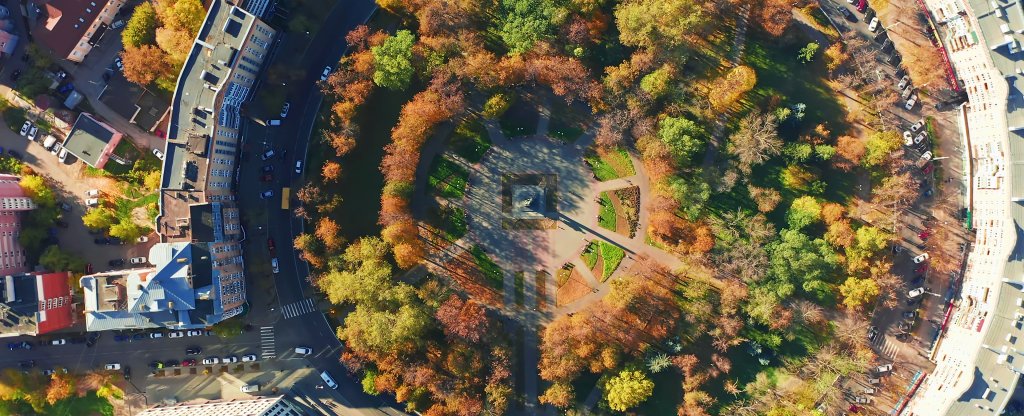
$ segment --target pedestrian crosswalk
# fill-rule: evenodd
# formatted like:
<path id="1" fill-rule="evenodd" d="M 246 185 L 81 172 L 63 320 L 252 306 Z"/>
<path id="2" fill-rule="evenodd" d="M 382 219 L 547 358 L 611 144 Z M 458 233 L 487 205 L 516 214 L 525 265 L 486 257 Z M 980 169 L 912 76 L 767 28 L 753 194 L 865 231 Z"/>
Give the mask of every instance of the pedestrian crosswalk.
<path id="1" fill-rule="evenodd" d="M 261 359 L 268 359 L 276 357 L 274 326 L 262 326 L 260 329 L 260 337 Z"/>
<path id="2" fill-rule="evenodd" d="M 282 313 L 285 319 L 290 319 L 314 311 L 315 309 L 313 299 L 308 298 L 286 305 L 282 309 Z"/>
<path id="3" fill-rule="evenodd" d="M 894 361 L 900 349 L 900 343 L 881 334 L 875 340 L 872 345 L 878 353 L 880 357 L 884 357 Z"/>

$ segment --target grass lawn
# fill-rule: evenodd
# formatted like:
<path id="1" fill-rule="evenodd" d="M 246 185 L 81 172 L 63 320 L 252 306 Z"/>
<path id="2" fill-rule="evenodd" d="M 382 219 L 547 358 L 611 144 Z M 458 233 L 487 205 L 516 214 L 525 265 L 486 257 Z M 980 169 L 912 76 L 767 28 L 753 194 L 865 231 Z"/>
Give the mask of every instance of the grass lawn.
<path id="1" fill-rule="evenodd" d="M 525 277 L 524 272 L 520 271 L 515 273 L 515 302 L 517 306 L 522 307 L 524 303 L 525 299 Z"/>
<path id="2" fill-rule="evenodd" d="M 447 241 L 453 242 L 463 237 L 467 231 L 467 226 L 464 209 L 458 207 L 442 207 L 438 213 L 439 228 L 443 231 Z"/>
<path id="3" fill-rule="evenodd" d="M 479 268 L 486 281 L 486 283 L 495 289 L 502 290 L 504 281 L 502 271 L 497 265 L 484 251 L 480 246 L 473 246 L 470 251 L 478 268 Z"/>
<path id="4" fill-rule="evenodd" d="M 450 145 L 453 151 L 461 157 L 472 163 L 478 163 L 491 146 L 491 142 L 485 127 L 478 118 L 473 117 L 464 120 L 456 127 Z"/>
<path id="5" fill-rule="evenodd" d="M 519 97 L 501 117 L 499 120 L 502 130 L 507 137 L 515 137 L 532 135 L 536 133 L 539 119 L 539 113 L 535 107 L 530 103 Z"/>
<path id="6" fill-rule="evenodd" d="M 0 401 L 0 413 L 5 415 L 36 414 L 51 416 L 91 416 L 95 415 L 110 416 L 114 415 L 114 410 L 113 406 L 107 399 L 96 396 L 95 392 L 90 392 L 82 397 L 73 397 L 59 401 L 52 405 L 46 405 L 41 413 L 35 413 L 27 402 L 20 400 L 6 400 Z"/>
<path id="7" fill-rule="evenodd" d="M 586 266 L 591 269 L 595 266 L 598 260 L 599 252 L 598 243 L 592 241 L 586 246 L 581 254 L 581 258 L 582 258 Z"/>
<path id="8" fill-rule="evenodd" d="M 434 161 L 430 169 L 428 183 L 435 193 L 446 198 L 460 198 L 464 196 L 465 192 L 466 183 L 468 179 L 468 171 L 460 165 L 450 159 L 443 157 L 438 157 Z"/>
<path id="9" fill-rule="evenodd" d="M 618 267 L 625 256 L 625 253 L 623 249 L 609 243 L 601 242 L 600 247 L 600 252 L 603 262 L 603 268 L 602 281 L 607 280 Z"/>
<path id="10" fill-rule="evenodd" d="M 616 231 L 616 212 L 611 199 L 607 192 L 602 192 L 600 195 L 600 207 L 598 219 L 599 226 L 600 226 L 611 231 Z"/>
<path id="11" fill-rule="evenodd" d="M 26 111 L 19 107 L 8 107 L 3 110 L 3 116 L 7 125 L 12 131 L 17 133 L 20 132 L 20 128 L 27 119 Z"/>
<path id="12" fill-rule="evenodd" d="M 633 176 L 636 172 L 628 153 L 625 149 L 620 149 L 601 155 L 594 153 L 589 154 L 584 158 L 593 171 L 599 181 L 606 181 L 623 177 Z"/>
<path id="13" fill-rule="evenodd" d="M 552 101 L 550 110 L 551 114 L 548 127 L 548 136 L 559 140 L 566 143 L 571 143 L 576 141 L 583 133 L 583 119 L 580 114 L 567 104 L 560 98 L 555 97 Z"/>
<path id="14" fill-rule="evenodd" d="M 556 283 L 559 288 L 563 286 L 567 282 L 571 276 L 574 266 L 572 263 L 567 263 L 561 268 L 557 271 L 556 278 Z"/>

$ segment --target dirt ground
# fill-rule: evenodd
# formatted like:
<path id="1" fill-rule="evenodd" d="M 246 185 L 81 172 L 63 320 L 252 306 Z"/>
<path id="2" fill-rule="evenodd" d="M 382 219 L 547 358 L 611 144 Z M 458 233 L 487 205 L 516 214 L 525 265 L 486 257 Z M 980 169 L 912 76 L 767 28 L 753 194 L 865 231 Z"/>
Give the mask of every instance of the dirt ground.
<path id="1" fill-rule="evenodd" d="M 587 283 L 579 271 L 573 270 L 569 278 L 558 290 L 556 294 L 556 307 L 564 306 L 572 303 L 592 292 L 593 288 Z"/>

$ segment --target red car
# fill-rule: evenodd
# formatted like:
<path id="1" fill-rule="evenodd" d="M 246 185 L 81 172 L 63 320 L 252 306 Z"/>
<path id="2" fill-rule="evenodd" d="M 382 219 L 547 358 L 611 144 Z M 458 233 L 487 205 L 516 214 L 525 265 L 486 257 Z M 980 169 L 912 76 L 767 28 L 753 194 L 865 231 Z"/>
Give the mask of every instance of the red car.
<path id="1" fill-rule="evenodd" d="M 867 1 L 868 0 L 860 0 L 857 6 L 857 10 L 862 13 L 864 13 L 868 6 Z"/>
<path id="2" fill-rule="evenodd" d="M 927 229 L 923 231 L 918 235 L 921 240 L 925 240 L 926 239 L 932 234 L 932 230 L 928 229 Z"/>
<path id="3" fill-rule="evenodd" d="M 933 172 L 934 166 L 932 163 L 927 163 L 922 169 L 922 170 L 924 174 L 929 174 Z"/>
<path id="4" fill-rule="evenodd" d="M 273 254 L 275 249 L 275 245 L 273 240 L 272 238 L 268 238 L 267 242 L 268 246 L 268 249 L 271 254 Z"/>
<path id="5" fill-rule="evenodd" d="M 187 359 L 182 361 L 182 366 L 195 366 L 196 364 L 196 360 L 194 359 Z"/>
<path id="6" fill-rule="evenodd" d="M 918 274 L 924 273 L 928 270 L 929 266 L 927 263 L 923 263 L 915 269 L 915 273 Z"/>

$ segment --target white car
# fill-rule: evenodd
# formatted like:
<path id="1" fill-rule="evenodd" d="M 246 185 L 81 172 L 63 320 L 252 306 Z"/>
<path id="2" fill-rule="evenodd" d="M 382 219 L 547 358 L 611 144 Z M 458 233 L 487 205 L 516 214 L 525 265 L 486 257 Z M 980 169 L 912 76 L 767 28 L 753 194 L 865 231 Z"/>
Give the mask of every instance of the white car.
<path id="1" fill-rule="evenodd" d="M 85 202 L 86 206 L 91 207 L 96 207 L 100 205 L 100 200 L 97 198 L 89 198 L 85 200 Z"/>
<path id="2" fill-rule="evenodd" d="M 114 63 L 117 68 L 119 71 L 123 71 L 124 69 L 123 63 L 121 57 L 119 56 L 115 58 Z"/>
<path id="3" fill-rule="evenodd" d="M 290 102 L 285 102 L 280 113 L 280 118 L 284 119 L 285 118 L 286 118 L 289 112 L 290 108 Z"/>
<path id="4" fill-rule="evenodd" d="M 99 196 L 101 192 L 97 189 L 94 189 L 86 191 L 85 196 L 91 198 L 95 198 Z"/>
<path id="5" fill-rule="evenodd" d="M 27 138 L 31 141 L 35 141 L 38 134 L 39 129 L 37 126 L 33 125 L 30 129 Z"/>
<path id="6" fill-rule="evenodd" d="M 105 370 L 119 370 L 121 369 L 121 365 L 118 363 L 110 363 L 105 365 Z"/>
<path id="7" fill-rule="evenodd" d="M 257 355 L 253 354 L 242 355 L 241 360 L 243 362 L 253 362 L 257 360 Z"/>
<path id="8" fill-rule="evenodd" d="M 908 84 L 909 86 L 910 80 L 910 79 L 909 75 L 904 75 L 899 82 L 897 86 L 899 90 L 901 90 L 905 89 Z"/>
<path id="9" fill-rule="evenodd" d="M 64 345 L 67 343 L 66 339 L 56 339 L 51 341 L 51 345 Z"/>
<path id="10" fill-rule="evenodd" d="M 188 330 L 186 334 L 189 337 L 196 336 L 200 336 L 204 334 L 204 332 L 200 330 Z"/>
<path id="11" fill-rule="evenodd" d="M 160 160 L 164 160 L 164 153 L 159 149 L 154 148 L 152 151 L 153 155 L 159 159 Z"/>
<path id="12" fill-rule="evenodd" d="M 904 144 L 905 146 L 909 146 L 913 145 L 913 137 L 911 132 L 909 131 L 905 131 L 903 132 Z"/>
<path id="13" fill-rule="evenodd" d="M 909 291 L 907 295 L 908 298 L 914 298 L 922 295 L 925 291 L 924 287 L 919 287 L 917 288 Z"/>
<path id="14" fill-rule="evenodd" d="M 150 338 L 157 339 L 155 338 L 160 338 L 164 337 L 164 334 L 160 332 L 152 332 L 154 333 L 150 333 Z"/>
<path id="15" fill-rule="evenodd" d="M 331 66 L 326 66 L 323 70 L 322 74 L 320 78 L 321 81 L 326 81 L 328 78 L 332 70 Z"/>
<path id="16" fill-rule="evenodd" d="M 916 94 L 912 95 L 905 105 L 905 109 L 907 110 L 911 110 L 916 104 L 918 97 Z"/>
<path id="17" fill-rule="evenodd" d="M 924 253 L 920 255 L 913 258 L 913 260 L 915 264 L 919 264 L 929 259 L 929 255 L 928 253 Z"/>
<path id="18" fill-rule="evenodd" d="M 51 154 L 56 155 L 62 150 L 63 150 L 63 146 L 59 143 L 55 143 L 50 149 Z"/>
<path id="19" fill-rule="evenodd" d="M 117 20 L 112 23 L 110 27 L 113 29 L 118 29 L 124 26 L 125 24 L 124 20 Z"/>
<path id="20" fill-rule="evenodd" d="M 176 331 L 168 333 L 168 338 L 179 338 L 184 337 L 184 333 L 180 331 Z"/>
<path id="21" fill-rule="evenodd" d="M 239 361 L 238 357 L 234 356 L 228 356 L 223 358 L 223 363 L 235 363 Z"/>
<path id="22" fill-rule="evenodd" d="M 277 258 L 272 258 L 271 261 L 272 270 L 274 274 L 278 274 L 280 272 L 279 263 Z"/>
<path id="23" fill-rule="evenodd" d="M 133 265 L 145 264 L 147 262 L 147 258 L 145 257 L 134 257 L 129 260 L 129 263 Z"/>
<path id="24" fill-rule="evenodd" d="M 909 127 L 911 132 L 916 132 L 921 129 L 924 125 L 924 120 L 920 120 Z"/>
<path id="25" fill-rule="evenodd" d="M 31 122 L 26 120 L 20 130 L 20 135 L 23 136 L 27 136 L 27 135 L 29 131 L 33 126 Z"/>
<path id="26" fill-rule="evenodd" d="M 925 153 L 921 155 L 921 159 L 922 159 L 926 161 L 930 161 L 931 160 L 933 155 L 932 154 L 930 151 L 926 151 Z"/>
<path id="27" fill-rule="evenodd" d="M 300 174 L 302 173 L 303 165 L 303 161 L 299 160 L 297 160 L 295 166 L 295 172 L 296 174 Z"/>
<path id="28" fill-rule="evenodd" d="M 869 31 L 874 32 L 876 31 L 878 27 L 880 22 L 878 18 L 874 17 L 870 22 L 868 26 Z"/>
<path id="29" fill-rule="evenodd" d="M 69 153 L 66 148 L 62 147 L 58 155 L 58 159 L 61 163 L 65 162 L 67 158 Z"/>
<path id="30" fill-rule="evenodd" d="M 204 359 L 203 358 L 202 364 L 207 365 L 218 364 L 220 361 L 218 357 L 209 357 Z"/>
<path id="31" fill-rule="evenodd" d="M 305 355 L 309 355 L 313 353 L 313 349 L 309 347 L 299 346 L 294 349 L 294 351 L 298 354 Z"/>
<path id="32" fill-rule="evenodd" d="M 875 372 L 878 373 L 884 373 L 892 371 L 894 365 L 890 364 L 884 364 L 886 365 L 881 365 L 875 368 Z"/>
<path id="33" fill-rule="evenodd" d="M 261 199 L 268 199 L 274 196 L 274 191 L 272 190 L 264 190 L 260 195 Z"/>
<path id="34" fill-rule="evenodd" d="M 259 389 L 259 385 L 251 384 L 247 385 L 245 385 L 240 388 L 241 392 L 249 393 L 258 391 Z"/>
<path id="35" fill-rule="evenodd" d="M 147 240 L 149 240 L 147 236 L 142 236 L 136 239 L 138 243 L 144 243 L 149 241 Z"/>
<path id="36" fill-rule="evenodd" d="M 273 157 L 275 153 L 274 150 L 270 149 L 272 150 L 268 150 L 261 155 L 261 160 L 265 161 Z"/>

